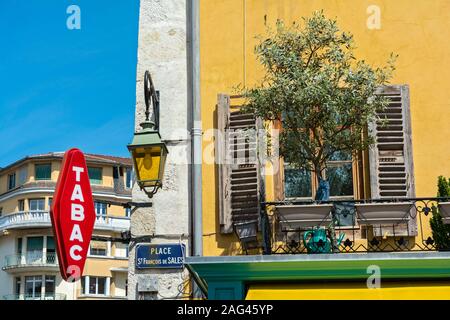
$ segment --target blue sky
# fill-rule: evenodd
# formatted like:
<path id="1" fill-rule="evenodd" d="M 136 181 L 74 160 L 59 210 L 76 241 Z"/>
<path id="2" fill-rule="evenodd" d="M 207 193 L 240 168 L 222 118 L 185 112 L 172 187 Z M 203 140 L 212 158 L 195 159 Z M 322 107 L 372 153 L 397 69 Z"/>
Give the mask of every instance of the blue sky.
<path id="1" fill-rule="evenodd" d="M 131 141 L 134 127 L 134 119 L 139 9 L 139 0 L 0 0 L 0 168 L 27 155 L 66 150 L 75 146 L 87 153 L 94 153 L 129 156 L 125 145 Z M 71 15 L 65 12 L 71 4 L 78 5 L 81 11 L 81 30 L 68 30 L 66 22 Z"/>

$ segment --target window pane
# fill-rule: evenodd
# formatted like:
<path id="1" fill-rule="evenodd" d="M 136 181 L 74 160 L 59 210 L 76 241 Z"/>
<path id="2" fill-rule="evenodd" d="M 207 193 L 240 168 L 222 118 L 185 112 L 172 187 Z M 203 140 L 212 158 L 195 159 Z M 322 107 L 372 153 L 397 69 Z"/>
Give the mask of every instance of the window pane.
<path id="1" fill-rule="evenodd" d="M 327 172 L 327 177 L 330 184 L 330 196 L 353 196 L 353 180 L 352 163 L 347 163 L 339 166 L 328 167 Z"/>
<path id="2" fill-rule="evenodd" d="M 38 164 L 40 165 L 35 165 L 35 179 L 38 180 L 51 180 L 51 164 Z"/>
<path id="3" fill-rule="evenodd" d="M 29 202 L 29 207 L 30 211 L 41 211 L 45 210 L 45 199 L 30 199 Z"/>
<path id="4" fill-rule="evenodd" d="M 21 279 L 20 277 L 16 277 L 15 280 L 15 292 L 16 296 L 19 296 L 20 295 L 21 285 Z"/>
<path id="5" fill-rule="evenodd" d="M 42 252 L 43 250 L 43 237 L 27 237 L 27 251 L 30 252 L 34 251 L 38 251 Z"/>
<path id="6" fill-rule="evenodd" d="M 48 296 L 53 296 L 55 292 L 55 276 L 45 276 L 45 295 Z"/>
<path id="7" fill-rule="evenodd" d="M 129 167 L 126 171 L 126 188 L 132 188 L 132 169 L 130 168 Z"/>
<path id="8" fill-rule="evenodd" d="M 285 167 L 285 198 L 306 197 L 312 197 L 311 178 L 311 172 L 304 170 L 292 169 Z"/>
<path id="9" fill-rule="evenodd" d="M 25 183 L 27 179 L 28 173 L 28 168 L 29 167 L 26 166 L 22 167 L 19 171 L 19 184 L 21 185 Z"/>
<path id="10" fill-rule="evenodd" d="M 16 174 L 14 173 L 15 174 L 8 175 L 8 190 L 10 190 L 14 188 L 15 188 L 16 184 Z"/>
<path id="11" fill-rule="evenodd" d="M 18 203 L 18 210 L 20 211 L 24 211 L 24 202 L 25 204 L 24 200 L 19 200 Z"/>
<path id="12" fill-rule="evenodd" d="M 105 287 L 106 289 L 106 278 L 104 277 L 99 277 L 98 280 L 98 290 L 97 294 L 101 294 L 102 295 L 106 294 Z"/>
<path id="13" fill-rule="evenodd" d="M 106 203 L 100 202 L 94 202 L 95 210 L 95 211 L 98 216 L 106 216 L 107 208 L 107 207 Z"/>
<path id="14" fill-rule="evenodd" d="M 88 172 L 91 184 L 102 184 L 102 168 L 93 168 L 89 167 L 88 170 Z"/>
<path id="15" fill-rule="evenodd" d="M 351 161 L 352 159 L 352 155 L 350 152 L 340 151 L 336 151 L 338 152 L 334 152 L 330 159 L 330 161 Z"/>
<path id="16" fill-rule="evenodd" d="M 96 286 L 97 278 L 95 277 L 90 277 L 89 280 L 89 294 L 96 294 Z"/>

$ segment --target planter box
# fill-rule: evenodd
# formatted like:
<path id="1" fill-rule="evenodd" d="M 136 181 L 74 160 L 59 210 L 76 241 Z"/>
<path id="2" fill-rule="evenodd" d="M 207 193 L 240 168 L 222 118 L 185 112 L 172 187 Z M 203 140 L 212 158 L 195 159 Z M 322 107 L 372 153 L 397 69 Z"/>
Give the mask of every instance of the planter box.
<path id="1" fill-rule="evenodd" d="M 358 223 L 361 225 L 391 225 L 408 222 L 410 219 L 410 214 L 409 214 L 413 204 L 408 202 L 402 203 L 379 203 L 357 204 L 355 205 L 358 217 Z"/>
<path id="2" fill-rule="evenodd" d="M 449 202 L 438 203 L 440 204 L 438 206 L 440 214 L 442 217 L 444 223 L 446 224 L 450 224 L 450 202 Z"/>
<path id="3" fill-rule="evenodd" d="M 279 221 L 281 225 L 284 229 L 295 229 L 312 227 L 321 226 L 327 226 L 332 222 L 331 212 L 334 205 L 328 204 L 319 205 L 315 204 L 309 205 L 298 205 L 278 206 L 276 207 L 277 215 Z"/>

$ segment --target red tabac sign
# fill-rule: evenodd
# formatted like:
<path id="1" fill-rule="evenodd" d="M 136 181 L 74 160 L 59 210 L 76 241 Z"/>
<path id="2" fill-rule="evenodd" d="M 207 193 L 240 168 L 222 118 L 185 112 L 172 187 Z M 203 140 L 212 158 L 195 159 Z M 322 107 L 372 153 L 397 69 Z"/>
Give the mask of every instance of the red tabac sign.
<path id="1" fill-rule="evenodd" d="M 93 200 L 89 177 L 84 155 L 79 149 L 71 149 L 65 153 L 52 204 L 51 211 L 52 224 L 57 247 L 60 270 L 63 279 L 69 282 L 77 281 L 82 275 L 95 221 L 95 213 Z"/>

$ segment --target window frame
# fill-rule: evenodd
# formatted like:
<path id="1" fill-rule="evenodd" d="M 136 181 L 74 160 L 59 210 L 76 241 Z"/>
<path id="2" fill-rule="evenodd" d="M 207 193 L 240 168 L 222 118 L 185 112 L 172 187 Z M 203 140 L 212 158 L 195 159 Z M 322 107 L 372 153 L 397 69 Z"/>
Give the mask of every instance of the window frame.
<path id="1" fill-rule="evenodd" d="M 28 206 L 30 213 L 31 211 L 36 212 L 45 211 L 45 198 L 32 198 L 28 199 Z M 42 209 L 32 210 L 31 207 L 32 207 L 31 205 L 32 201 L 42 201 L 43 204 Z"/>
<path id="2" fill-rule="evenodd" d="M 88 174 L 89 180 L 91 184 L 92 185 L 102 185 L 103 183 L 103 167 L 96 167 L 88 166 Z M 95 179 L 91 178 L 90 174 L 90 170 L 99 170 L 100 172 L 100 179 Z"/>
<path id="3" fill-rule="evenodd" d="M 35 165 L 35 177 L 34 175 L 35 181 L 51 181 L 52 177 L 52 163 L 38 163 L 36 164 Z M 40 166 L 49 166 L 50 170 L 49 171 L 49 177 L 47 178 L 38 178 L 37 173 L 37 167 L 39 167 Z"/>
<path id="4" fill-rule="evenodd" d="M 15 189 L 17 185 L 16 172 L 15 172 L 8 174 L 7 183 L 7 190 L 9 191 Z"/>

